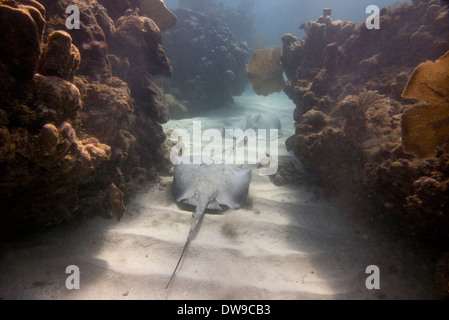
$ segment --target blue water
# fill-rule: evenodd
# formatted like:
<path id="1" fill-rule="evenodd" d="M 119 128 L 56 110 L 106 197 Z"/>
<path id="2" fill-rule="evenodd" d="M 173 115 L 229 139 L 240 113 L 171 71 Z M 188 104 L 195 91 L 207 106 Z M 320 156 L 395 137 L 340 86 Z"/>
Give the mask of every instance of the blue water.
<path id="1" fill-rule="evenodd" d="M 227 6 L 236 8 L 243 2 L 253 2 L 251 11 L 248 14 L 253 17 L 255 31 L 256 30 L 263 33 L 267 36 L 267 45 L 273 46 L 281 43 L 280 37 L 286 33 L 290 33 L 300 38 L 303 36 L 303 31 L 297 28 L 302 24 L 310 20 L 315 21 L 322 13 L 322 8 L 332 8 L 332 20 L 347 20 L 352 21 L 358 24 L 364 21 L 369 15 L 365 13 L 367 6 L 372 5 L 376 5 L 380 8 L 402 2 L 406 2 L 410 3 L 412 1 L 382 0 L 292 0 L 227 0 L 221 2 Z M 165 3 L 171 9 L 177 9 L 179 0 L 166 0 Z M 213 4 L 221 1 L 212 0 Z"/>

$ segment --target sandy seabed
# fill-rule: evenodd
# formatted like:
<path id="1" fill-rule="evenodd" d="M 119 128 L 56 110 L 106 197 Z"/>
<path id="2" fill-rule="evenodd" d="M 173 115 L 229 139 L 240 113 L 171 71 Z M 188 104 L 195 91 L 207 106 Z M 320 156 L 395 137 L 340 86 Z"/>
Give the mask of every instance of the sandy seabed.
<path id="1" fill-rule="evenodd" d="M 70 224 L 42 234 L 29 237 L 20 241 L 3 245 L 0 258 L 0 298 L 5 299 L 425 299 L 434 298 L 433 267 L 425 254 L 407 246 L 405 241 L 391 241 L 369 225 L 362 225 L 329 204 L 307 188 L 287 185 L 275 186 L 268 177 L 259 175 L 254 170 L 249 192 L 250 203 L 237 210 L 228 210 L 221 214 L 206 214 L 196 237 L 192 242 L 169 289 L 164 289 L 180 255 L 190 228 L 192 213 L 177 206 L 171 194 L 171 177 L 162 177 L 161 182 L 142 192 L 128 204 L 126 213 L 119 223 L 114 220 L 97 217 Z M 284 158 L 293 157 L 285 149 L 284 140 L 294 133 L 293 104 L 283 93 L 267 97 L 258 97 L 247 91 L 229 108 L 207 112 L 194 119 L 174 120 L 163 126 L 165 130 L 180 128 L 191 130 L 193 120 L 201 120 L 204 128 L 221 128 L 224 119 L 241 119 L 250 114 L 268 112 L 276 114 L 282 122 L 283 134 L 279 144 L 279 155 Z M 379 266 L 380 273 L 380 290 L 367 290 L 365 283 L 367 277 L 366 268 L 371 265 Z M 80 290 L 66 289 L 66 268 L 70 265 L 77 265 L 80 271 Z"/>

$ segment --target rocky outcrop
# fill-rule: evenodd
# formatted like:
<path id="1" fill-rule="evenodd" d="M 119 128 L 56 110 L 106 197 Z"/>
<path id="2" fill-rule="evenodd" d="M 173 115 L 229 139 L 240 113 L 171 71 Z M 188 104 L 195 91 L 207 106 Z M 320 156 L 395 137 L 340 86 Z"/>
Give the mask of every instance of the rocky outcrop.
<path id="1" fill-rule="evenodd" d="M 82 216 L 93 214 L 114 215 L 118 220 L 123 215 L 127 201 L 137 190 L 156 178 L 164 166 L 162 151 L 165 136 L 159 123 L 168 121 L 168 110 L 160 90 L 150 78 L 151 74 L 163 73 L 170 76 L 171 65 L 160 42 L 160 31 L 151 19 L 133 14 L 125 16 L 116 23 L 108 16 L 107 10 L 95 0 L 83 1 L 5 1 L 0 2 L 0 28 L 11 32 L 0 33 L 0 158 L 2 204 L 0 208 L 0 233 L 2 239 L 30 230 L 36 230 Z M 65 10 L 68 5 L 79 6 L 81 20 L 80 29 L 67 30 L 65 23 L 67 16 Z M 114 50 L 118 42 L 128 46 L 124 51 Z M 144 63 L 140 72 L 136 72 L 138 63 Z M 130 25 L 138 28 L 123 28 Z M 136 87 L 135 83 L 144 83 Z"/>
<path id="2" fill-rule="evenodd" d="M 157 25 L 150 19 L 146 17 L 141 17 L 132 12 L 128 12 L 126 16 L 119 18 L 116 23 L 117 30 L 110 45 L 110 52 L 120 61 L 127 61 L 127 70 L 126 74 L 122 79 L 126 80 L 129 85 L 137 104 L 150 116 L 163 124 L 169 120 L 169 112 L 162 92 L 151 79 L 151 75 L 157 75 L 172 76 L 173 70 L 160 41 L 161 37 L 161 32 Z"/>
<path id="3" fill-rule="evenodd" d="M 43 75 L 57 76 L 62 79 L 73 82 L 75 74 L 78 70 L 80 65 L 81 57 L 77 47 L 72 44 L 71 36 L 66 31 L 56 31 L 48 36 L 48 40 L 42 51 L 39 63 L 38 72 Z"/>
<path id="4" fill-rule="evenodd" d="M 97 0 L 79 1 L 63 0 L 59 1 L 45 0 L 39 1 L 45 6 L 47 13 L 47 20 L 44 37 L 46 37 L 55 31 L 63 30 L 69 33 L 72 39 L 73 44 L 78 48 L 81 56 L 82 57 L 78 73 L 89 77 L 90 81 L 101 81 L 108 78 L 112 75 L 111 68 L 107 58 L 108 51 L 107 36 L 111 36 L 115 28 L 113 22 L 107 15 L 107 13 L 102 6 L 98 4 Z M 69 5 L 74 5 L 78 7 L 80 12 L 80 29 L 67 30 L 66 23 L 68 16 L 65 11 Z"/>
<path id="5" fill-rule="evenodd" d="M 416 1 L 412 4 L 404 3 L 396 7 L 389 7 L 381 9 L 380 30 L 368 30 L 364 23 L 358 26 L 349 22 L 333 21 L 327 11 L 315 22 L 305 23 L 306 36 L 300 41 L 291 35 L 283 36 L 283 51 L 282 64 L 289 80 L 285 91 L 297 106 L 295 111 L 296 135 L 289 139 L 288 144 L 316 180 L 324 186 L 328 197 L 337 199 L 353 208 L 367 207 L 376 208 L 383 214 L 400 215 L 413 233 L 426 234 L 430 237 L 449 236 L 449 211 L 446 185 L 449 178 L 446 166 L 447 151 L 443 147 L 431 160 L 423 161 L 403 152 L 401 141 L 401 114 L 417 101 L 401 97 L 410 74 L 417 65 L 427 59 L 436 60 L 449 49 L 449 14 L 446 6 L 431 3 L 427 1 Z M 428 196 L 435 201 L 429 206 Z"/>
<path id="6" fill-rule="evenodd" d="M 34 1 L 29 1 L 17 4 L 13 1 L 0 1 L 0 21 L 3 32 L 0 35 L 0 60 L 2 63 L 3 69 L 7 69 L 17 80 L 25 80 L 31 78 L 37 66 L 41 52 L 41 47 L 43 31 L 45 23 L 45 9 L 38 3 Z M 9 28 L 9 26 L 20 26 L 20 28 Z M 7 5 L 10 3 L 14 5 Z"/>
<path id="7" fill-rule="evenodd" d="M 282 36 L 283 50 L 282 65 L 289 80 L 284 91 L 297 105 L 294 113 L 296 134 L 288 140 L 287 145 L 303 163 L 310 177 L 324 187 L 325 195 L 353 214 L 370 213 L 377 218 L 389 217 L 397 218 L 404 230 L 434 244 L 433 248 L 447 250 L 449 235 L 449 176 L 448 165 L 449 149 L 447 144 L 441 144 L 430 159 L 420 159 L 405 152 L 401 142 L 402 133 L 401 126 L 402 115 L 420 101 L 403 97 L 402 93 L 414 68 L 422 62 L 439 59 L 449 48 L 449 14 L 447 5 L 439 4 L 434 1 L 413 1 L 412 5 L 405 2 L 397 6 L 381 8 L 380 29 L 367 30 L 364 23 L 357 26 L 352 22 L 332 21 L 328 10 L 315 22 L 309 22 L 302 26 L 306 32 L 304 39 L 299 40 L 289 34 Z"/>

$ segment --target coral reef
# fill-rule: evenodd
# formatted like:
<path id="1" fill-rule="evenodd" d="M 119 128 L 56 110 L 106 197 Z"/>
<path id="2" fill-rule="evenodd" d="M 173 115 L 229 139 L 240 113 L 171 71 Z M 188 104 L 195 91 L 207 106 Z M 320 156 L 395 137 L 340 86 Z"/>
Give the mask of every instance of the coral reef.
<path id="1" fill-rule="evenodd" d="M 116 23 L 116 32 L 110 44 L 110 52 L 120 61 L 127 61 L 127 71 L 123 79 L 127 81 L 137 105 L 150 116 L 161 123 L 167 122 L 169 118 L 168 108 L 163 100 L 163 95 L 151 79 L 151 75 L 156 75 L 161 74 L 165 76 L 171 76 L 173 71 L 170 63 L 160 42 L 161 33 L 157 25 L 150 19 L 146 17 L 140 17 L 129 11 L 128 14 L 118 19 Z M 158 99 L 163 103 L 154 103 Z"/>
<path id="2" fill-rule="evenodd" d="M 163 152 L 165 136 L 159 123 L 168 121 L 168 110 L 163 93 L 150 78 L 154 74 L 170 75 L 172 71 L 170 63 L 160 42 L 161 31 L 154 21 L 147 17 L 139 16 L 134 12 L 124 13 L 114 22 L 104 7 L 95 0 L 83 1 L 5 1 L 0 2 L 0 29 L 9 31 L 0 33 L 0 158 L 2 204 L 0 208 L 0 238 L 5 239 L 24 231 L 37 230 L 75 218 L 93 214 L 114 215 L 119 221 L 124 212 L 127 201 L 148 182 L 157 179 L 157 173 L 164 169 Z M 67 18 L 66 9 L 68 5 L 76 5 L 80 10 L 80 29 L 67 30 L 65 22 Z"/>
<path id="3" fill-rule="evenodd" d="M 250 47 L 253 42 L 255 31 L 253 25 L 253 14 L 252 10 L 255 4 L 255 0 L 240 0 L 238 6 L 234 8 L 235 7 L 228 6 L 226 2 L 206 0 L 181 0 L 177 3 L 179 8 L 189 9 L 193 11 L 202 13 L 202 14 L 215 17 L 225 22 L 230 31 L 237 40 L 246 42 Z"/>
<path id="4" fill-rule="evenodd" d="M 255 51 L 246 69 L 247 74 L 252 86 L 254 92 L 260 95 L 266 96 L 276 92 L 281 92 L 284 87 L 284 83 L 282 67 L 280 63 L 281 55 L 281 48 L 279 45 L 278 47 L 266 49 L 260 49 Z"/>
<path id="5" fill-rule="evenodd" d="M 434 62 L 428 61 L 421 64 L 414 70 L 406 87 L 403 93 L 403 97 L 420 99 L 428 102 L 428 104 L 414 106 L 404 112 L 402 119 L 402 141 L 405 151 L 422 158 L 431 157 L 434 155 L 437 147 L 443 145 L 449 140 L 449 52 Z"/>
<path id="6" fill-rule="evenodd" d="M 188 112 L 188 102 L 186 101 L 180 101 L 176 99 L 176 97 L 170 94 L 165 94 L 165 98 L 169 109 L 170 117 L 172 119 L 181 119 L 187 116 Z"/>
<path id="7" fill-rule="evenodd" d="M 164 44 L 175 72 L 169 81 L 157 81 L 159 85 L 164 88 L 165 92 L 173 95 L 179 100 L 185 100 L 189 102 L 189 113 L 193 114 L 201 110 L 220 107 L 225 103 L 233 103 L 233 97 L 242 94 L 246 87 L 248 82 L 245 72 L 245 68 L 248 61 L 248 48 L 245 42 L 237 40 L 224 21 L 212 15 L 208 15 L 185 8 L 180 8 L 174 11 L 179 20 L 176 27 L 167 31 L 163 36 Z"/>
<path id="8" fill-rule="evenodd" d="M 0 33 L 0 59 L 3 65 L 7 67 L 11 73 L 19 80 L 25 79 L 31 77 L 37 66 L 41 52 L 42 33 L 45 25 L 45 9 L 39 4 L 33 1 L 29 1 L 24 3 L 19 3 L 14 6 L 10 6 L 4 1 L 0 1 L 0 21 L 2 30 L 9 31 Z M 13 29 L 7 28 L 12 25 L 19 25 L 22 27 Z M 16 40 L 21 38 L 21 42 Z"/>
<path id="9" fill-rule="evenodd" d="M 356 214 L 360 208 L 373 208 L 373 213 L 382 216 L 399 216 L 404 227 L 413 234 L 420 235 L 427 239 L 448 239 L 449 235 L 448 149 L 440 140 L 437 150 L 430 159 L 423 160 L 405 152 L 402 147 L 401 119 L 419 100 L 401 96 L 414 67 L 427 60 L 438 60 L 449 48 L 449 14 L 446 6 L 427 1 L 413 1 L 413 5 L 406 3 L 381 9 L 380 30 L 368 30 L 364 23 L 357 26 L 352 22 L 332 21 L 329 10 L 325 10 L 316 22 L 309 22 L 303 26 L 307 34 L 301 41 L 289 34 L 282 36 L 283 48 L 282 64 L 288 79 L 284 92 L 296 103 L 296 109 L 294 113 L 296 134 L 288 140 L 288 147 L 293 150 L 311 176 L 324 187 L 326 196 Z"/>
<path id="10" fill-rule="evenodd" d="M 367 30 L 364 23 L 357 26 L 352 22 L 332 21 L 329 10 L 325 9 L 321 17 L 304 25 L 306 35 L 301 41 L 289 34 L 282 36 L 283 46 L 282 65 L 288 80 L 284 91 L 296 105 L 294 114 L 296 134 L 287 140 L 287 146 L 302 162 L 309 176 L 323 187 L 325 196 L 356 217 L 379 223 L 388 221 L 389 232 L 403 232 L 418 237 L 437 255 L 449 250 L 449 149 L 447 137 L 447 70 L 443 67 L 447 61 L 447 54 L 443 56 L 449 48 L 449 13 L 447 5 L 425 0 L 418 0 L 382 9 L 380 13 L 380 29 Z M 437 286 L 443 296 L 447 296 L 448 284 L 447 253 L 441 256 L 437 269 Z"/>
<path id="11" fill-rule="evenodd" d="M 44 36 L 45 38 L 55 31 L 63 30 L 70 34 L 73 43 L 79 50 L 81 57 L 80 69 L 78 73 L 89 77 L 89 81 L 101 81 L 108 78 L 112 75 L 111 67 L 107 57 L 108 51 L 107 36 L 111 36 L 115 29 L 113 21 L 109 18 L 106 11 L 96 0 L 80 1 L 60 0 L 62 1 L 41 0 L 40 2 L 46 9 L 47 15 Z M 65 13 L 67 6 L 74 5 L 78 7 L 80 12 L 80 29 L 67 30 L 66 26 L 66 22 L 68 15 Z"/>
<path id="12" fill-rule="evenodd" d="M 114 216 L 117 220 L 118 221 L 120 221 L 126 209 L 123 202 L 124 198 L 124 194 L 112 183 L 111 184 L 108 188 L 109 198 L 113 212 Z"/>
<path id="13" fill-rule="evenodd" d="M 48 36 L 47 44 L 43 48 L 38 68 L 38 73 L 43 74 L 41 75 L 55 76 L 68 81 L 73 82 L 76 71 L 78 71 L 81 58 L 80 54 L 76 46 L 72 44 L 71 36 L 66 31 L 56 31 Z"/>

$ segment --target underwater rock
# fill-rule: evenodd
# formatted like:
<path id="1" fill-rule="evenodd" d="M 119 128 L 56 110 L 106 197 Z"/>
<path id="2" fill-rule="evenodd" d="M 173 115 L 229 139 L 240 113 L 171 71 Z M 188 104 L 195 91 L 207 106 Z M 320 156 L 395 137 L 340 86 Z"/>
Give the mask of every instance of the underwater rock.
<path id="1" fill-rule="evenodd" d="M 48 0 L 40 0 L 47 10 L 47 22 L 45 30 L 45 37 L 56 31 L 63 30 L 70 34 L 73 43 L 78 49 L 81 55 L 81 61 L 78 74 L 87 76 L 94 81 L 98 81 L 103 78 L 107 78 L 111 76 L 111 67 L 107 59 L 108 49 L 106 34 L 110 34 L 115 28 L 112 21 L 105 16 L 106 12 L 97 0 L 89 0 L 85 1 L 77 0 L 62 0 L 58 1 Z M 67 15 L 65 12 L 66 8 L 71 5 L 76 5 L 80 11 L 80 29 L 66 29 L 66 23 Z"/>
<path id="2" fill-rule="evenodd" d="M 284 34 L 281 39 L 283 44 L 282 51 L 281 61 L 283 69 L 285 73 L 289 79 L 293 79 L 297 77 L 297 66 L 303 61 L 304 55 L 304 49 L 296 37 L 290 34 Z"/>
<path id="3" fill-rule="evenodd" d="M 322 17 L 327 17 L 329 16 L 330 18 L 332 11 L 332 9 L 330 8 L 325 8 L 323 9 L 323 13 Z"/>
<path id="4" fill-rule="evenodd" d="M 20 1 L 16 2 L 2 2 L 0 4 L 0 30 L 3 30 L 0 34 L 0 61 L 8 67 L 10 72 L 17 78 L 21 80 L 31 78 L 37 67 L 41 50 L 42 35 L 45 23 L 45 12 L 40 5 L 33 6 L 35 2 L 29 2 L 21 5 Z M 14 7 L 8 4 L 15 3 Z"/>
<path id="5" fill-rule="evenodd" d="M 72 126 L 71 127 L 70 123 L 64 122 L 59 126 L 58 130 L 60 137 L 66 140 L 70 144 L 76 141 L 77 139 L 76 133 Z"/>
<path id="6" fill-rule="evenodd" d="M 447 145 L 441 144 L 446 141 L 447 113 L 446 102 L 439 101 L 438 111 L 430 106 L 416 103 L 416 98 L 436 103 L 433 98 L 447 96 L 447 78 L 443 85 L 440 78 L 448 73 L 437 63 L 441 74 L 431 72 L 433 62 L 426 62 L 425 66 L 431 66 L 429 71 L 419 70 L 410 79 L 409 96 L 401 93 L 413 68 L 427 60 L 436 60 L 449 50 L 449 23 L 447 6 L 427 1 L 416 1 L 411 4 L 403 4 L 381 9 L 381 30 L 367 30 L 363 23 L 357 27 L 352 22 L 332 21 L 326 13 L 315 22 L 309 22 L 304 25 L 306 33 L 304 39 L 299 40 L 288 34 L 282 38 L 283 46 L 282 66 L 288 79 L 284 91 L 296 105 L 294 114 L 296 134 L 288 139 L 289 147 L 301 161 L 311 179 L 323 186 L 326 197 L 334 201 L 348 212 L 357 214 L 360 208 L 374 215 L 388 215 L 401 217 L 402 227 L 412 234 L 421 236 L 427 239 L 449 239 L 449 212 L 447 194 L 448 171 L 446 162 L 448 155 Z M 416 149 L 412 144 L 421 142 L 429 148 L 430 157 L 424 161 L 404 152 L 402 144 L 409 150 Z M 413 77 L 424 89 L 413 89 Z M 442 133 L 440 141 L 435 145 L 436 131 Z M 425 91 L 436 91 L 430 98 Z M 415 91 L 425 95 L 413 96 Z M 426 84 L 428 78 L 436 81 Z M 407 130 L 411 135 L 407 139 Z"/>
<path id="7" fill-rule="evenodd" d="M 79 68 L 81 57 L 77 48 L 72 44 L 72 40 L 69 34 L 64 31 L 56 31 L 48 36 L 47 44 L 44 46 L 39 63 L 38 72 L 43 75 L 52 76 L 57 76 L 72 83 L 76 72 Z"/>
<path id="8" fill-rule="evenodd" d="M 173 70 L 170 62 L 161 43 L 161 33 L 159 28 L 150 18 L 137 16 L 132 13 L 118 19 L 117 24 L 117 30 L 110 46 L 110 50 L 117 58 L 119 62 L 124 60 L 124 64 L 121 68 L 126 68 L 126 80 L 130 88 L 133 98 L 138 106 L 145 110 L 146 114 L 160 123 L 166 123 L 169 119 L 169 113 L 162 92 L 149 76 L 160 74 L 168 77 L 172 75 Z"/>
<path id="9" fill-rule="evenodd" d="M 112 71 L 112 75 L 119 78 L 124 81 L 126 82 L 127 79 L 130 66 L 129 58 L 125 58 L 122 60 L 118 57 L 114 55 L 110 54 L 109 53 L 108 58 L 108 59 L 111 65 Z"/>
<path id="10" fill-rule="evenodd" d="M 98 0 L 98 3 L 102 5 L 105 9 L 106 7 L 109 17 L 115 22 L 119 17 L 124 16 L 127 10 L 136 11 L 140 3 L 140 0 Z"/>
<path id="11" fill-rule="evenodd" d="M 248 77 L 256 94 L 266 96 L 276 92 L 281 92 L 284 87 L 284 80 L 282 74 L 282 68 L 280 63 L 281 57 L 281 46 L 276 46 L 278 47 L 261 50 L 256 50 L 253 55 L 246 69 Z"/>
<path id="12" fill-rule="evenodd" d="M 76 114 L 81 108 L 81 98 L 79 90 L 74 84 L 55 76 L 46 76 L 38 74 L 35 74 L 33 79 L 34 85 L 33 91 L 34 93 L 35 105 L 43 104 L 42 108 L 49 108 L 55 111 L 54 118 L 55 123 L 60 123 L 76 116 Z"/>
<path id="13" fill-rule="evenodd" d="M 185 102 L 182 102 L 177 99 L 174 95 L 170 94 L 165 94 L 165 98 L 167 105 L 169 109 L 170 117 L 172 119 L 181 119 L 187 116 L 188 110 Z"/>
<path id="14" fill-rule="evenodd" d="M 116 78 L 111 78 L 108 83 L 104 84 L 90 83 L 85 83 L 80 79 L 76 79 L 75 83 L 80 89 L 82 93 L 81 97 L 83 102 L 83 107 L 80 113 L 80 118 L 82 122 L 85 133 L 98 138 L 106 144 L 111 144 L 119 133 L 121 129 L 127 129 L 131 127 L 131 122 L 130 118 L 134 110 L 133 102 L 129 88 L 124 82 Z"/>
<path id="15" fill-rule="evenodd" d="M 110 186 L 109 186 L 107 191 L 109 195 L 109 199 L 113 214 L 117 221 L 120 221 L 126 209 L 123 202 L 124 200 L 124 195 L 112 182 Z"/>
<path id="16" fill-rule="evenodd" d="M 160 29 L 151 19 L 134 15 L 127 15 L 118 19 L 116 24 L 117 30 L 114 36 L 114 39 L 111 44 L 111 52 L 115 53 L 118 57 L 128 57 L 131 70 L 137 72 L 143 68 L 150 74 L 156 75 L 161 74 L 170 77 L 173 71 L 164 49 L 160 43 L 161 33 Z"/>
<path id="17" fill-rule="evenodd" d="M 322 112 L 318 110 L 310 110 L 302 116 L 301 123 L 300 121 L 301 126 L 301 130 L 304 130 L 304 126 L 305 127 L 307 131 L 317 132 L 318 131 L 322 130 L 327 123 L 327 116 Z"/>
<path id="18" fill-rule="evenodd" d="M 0 239 L 8 238 L 26 231 L 35 231 L 82 216 L 103 214 L 110 206 L 107 190 L 112 183 L 123 192 L 123 205 L 140 188 L 156 178 L 164 165 L 161 160 L 164 138 L 163 130 L 157 121 L 168 121 L 168 108 L 154 97 L 157 87 L 151 87 L 148 68 L 141 68 L 145 72 L 135 73 L 140 67 L 134 65 L 132 70 L 130 62 L 137 52 L 129 51 L 120 57 L 109 53 L 109 44 L 114 43 L 116 31 L 115 25 L 105 9 L 96 0 L 80 1 L 57 1 L 41 0 L 45 7 L 34 1 L 1 1 L 0 8 L 0 24 L 9 23 L 1 30 L 11 30 L 11 33 L 0 33 L 0 99 L 2 106 L 0 113 L 0 191 L 2 195 L 2 205 L 0 209 Z M 139 49 L 149 51 L 159 59 L 153 59 L 153 70 L 171 70 L 158 62 L 168 61 L 160 45 L 160 33 L 153 22 L 156 32 L 147 34 L 146 45 Z M 81 22 L 80 30 L 68 30 L 65 24 L 67 16 L 65 8 L 73 4 L 80 8 Z M 141 95 L 137 92 L 132 92 L 126 82 L 129 78 L 150 88 Z M 114 70 L 123 80 L 112 76 L 111 61 L 115 61 Z M 135 167 L 142 168 L 144 175 L 135 176 Z M 144 99 L 144 103 L 133 97 Z"/>
<path id="19" fill-rule="evenodd" d="M 10 71 L 9 67 L 4 64 L 0 61 L 0 101 L 10 101 L 13 99 L 16 87 L 17 87 L 17 81 Z"/>
<path id="20" fill-rule="evenodd" d="M 270 180 L 277 186 L 288 185 L 294 185 L 298 186 L 303 184 L 304 178 L 301 165 L 300 165 L 298 160 L 295 161 L 291 160 L 287 160 L 281 159 L 278 164 L 278 169 L 275 175 L 270 176 Z"/>
<path id="21" fill-rule="evenodd" d="M 78 139 L 76 132 L 70 124 L 65 122 L 58 128 L 58 135 L 61 146 L 59 150 L 63 159 L 63 167 L 66 173 L 71 172 L 77 175 L 77 179 L 84 177 L 96 169 L 102 162 L 110 160 L 111 156 L 111 146 L 99 142 L 98 138 L 90 137 L 82 139 Z M 82 181 L 81 179 L 78 183 Z"/>
<path id="22" fill-rule="evenodd" d="M 100 165 L 104 161 L 110 160 L 111 154 L 111 150 L 110 146 L 101 143 L 95 138 L 90 137 L 85 139 L 80 142 L 76 142 L 73 144 L 75 152 L 74 153 L 79 160 L 80 158 L 81 168 L 81 172 L 88 172 L 92 171 Z"/>
<path id="23" fill-rule="evenodd" d="M 147 86 L 148 91 L 151 96 L 151 102 L 149 105 L 150 108 L 145 108 L 145 113 L 160 123 L 165 123 L 169 121 L 170 114 L 169 113 L 169 108 L 166 101 L 165 96 L 162 90 L 152 81 L 148 79 L 148 88 Z"/>
<path id="24" fill-rule="evenodd" d="M 116 30 L 114 22 L 111 18 L 108 13 L 108 10 L 103 6 L 97 2 L 93 2 L 92 5 L 92 9 L 98 24 L 103 31 L 107 42 L 111 41 L 111 40 L 114 35 Z"/>
<path id="25" fill-rule="evenodd" d="M 74 208 L 77 204 L 77 188 L 83 180 L 104 162 L 110 160 L 110 147 L 100 143 L 96 138 L 90 138 L 79 140 L 70 124 L 65 123 L 58 130 L 54 124 L 46 124 L 37 135 L 33 135 L 25 128 L 13 128 L 9 130 L 0 130 L 0 140 L 4 143 L 0 149 L 0 159 L 3 167 L 8 168 L 6 171 L 2 171 L 1 188 L 3 195 L 3 203 L 0 222 L 1 235 L 2 239 L 10 236 L 15 232 L 40 229 L 50 225 L 61 223 L 72 216 Z"/>
<path id="26" fill-rule="evenodd" d="M 57 128 L 52 124 L 46 124 L 42 129 L 39 135 L 39 142 L 43 150 L 44 155 L 49 155 L 53 153 L 58 143 L 59 137 L 59 133 Z"/>

